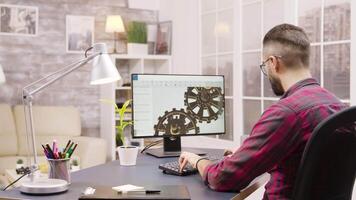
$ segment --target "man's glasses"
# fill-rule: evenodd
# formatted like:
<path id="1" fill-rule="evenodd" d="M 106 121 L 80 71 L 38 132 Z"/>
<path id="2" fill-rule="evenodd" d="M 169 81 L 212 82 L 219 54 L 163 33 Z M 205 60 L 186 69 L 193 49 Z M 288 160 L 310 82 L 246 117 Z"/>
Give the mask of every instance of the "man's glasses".
<path id="1" fill-rule="evenodd" d="M 260 69 L 265 76 L 267 76 L 266 63 L 273 58 L 272 57 L 271 55 L 269 58 L 268 58 L 259 65 L 260 67 Z M 273 56 L 276 57 L 278 59 L 282 59 L 282 56 Z"/>

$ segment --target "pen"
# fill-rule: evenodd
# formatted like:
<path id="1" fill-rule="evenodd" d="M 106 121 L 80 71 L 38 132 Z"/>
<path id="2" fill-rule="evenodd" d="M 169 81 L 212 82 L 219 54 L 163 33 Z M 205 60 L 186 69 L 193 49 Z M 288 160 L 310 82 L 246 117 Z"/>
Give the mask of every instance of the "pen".
<path id="1" fill-rule="evenodd" d="M 48 152 L 47 151 L 44 145 L 41 144 L 42 148 L 43 146 L 45 156 L 48 158 L 49 158 Z"/>
<path id="2" fill-rule="evenodd" d="M 74 144 L 74 142 L 72 142 L 69 146 L 67 150 L 64 152 L 67 153 L 70 151 Z"/>
<path id="3" fill-rule="evenodd" d="M 55 159 L 58 159 L 57 148 L 57 144 L 56 140 L 53 140 L 52 147 L 53 154 Z"/>
<path id="4" fill-rule="evenodd" d="M 66 147 L 64 148 L 63 153 L 66 151 L 69 146 L 71 142 L 71 141 L 70 139 L 67 143 Z"/>
<path id="5" fill-rule="evenodd" d="M 47 152 L 46 147 L 42 144 L 41 143 L 42 148 L 43 146 L 44 152 Z"/>
<path id="6" fill-rule="evenodd" d="M 53 145 L 52 148 L 55 155 L 57 151 L 57 144 L 56 140 L 53 140 Z"/>
<path id="7" fill-rule="evenodd" d="M 74 145 L 73 150 L 72 148 L 70 152 L 67 152 L 69 153 L 69 157 L 71 157 L 74 151 L 78 145 L 79 144 L 75 144 L 75 147 Z"/>
<path id="8" fill-rule="evenodd" d="M 130 194 L 135 193 L 140 193 L 151 194 L 155 194 L 160 193 L 160 190 L 135 190 L 137 191 L 133 190 L 131 191 L 127 191 L 126 193 L 128 194 L 132 193 Z M 122 193 L 124 192 L 120 192 L 120 191 L 117 193 Z"/>
<path id="9" fill-rule="evenodd" d="M 44 153 L 47 159 L 49 159 L 50 158 L 46 150 L 44 150 Z"/>
<path id="10" fill-rule="evenodd" d="M 145 193 L 148 194 L 153 194 L 160 193 L 160 190 L 146 190 Z"/>
<path id="11" fill-rule="evenodd" d="M 51 149 L 51 148 L 48 143 L 46 144 L 47 150 L 51 158 L 55 158 L 52 150 Z"/>

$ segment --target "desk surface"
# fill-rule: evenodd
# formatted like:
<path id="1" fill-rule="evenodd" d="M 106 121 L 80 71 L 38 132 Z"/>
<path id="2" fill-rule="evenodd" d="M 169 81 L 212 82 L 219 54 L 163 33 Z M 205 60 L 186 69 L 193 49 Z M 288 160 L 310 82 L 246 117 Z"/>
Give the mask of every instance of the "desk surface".
<path id="1" fill-rule="evenodd" d="M 161 158 L 159 159 L 151 156 L 139 154 L 136 166 L 130 166 L 128 167 L 120 166 L 119 161 L 115 161 L 105 164 L 85 169 L 72 173 L 72 182 L 67 192 L 57 195 L 51 195 L 49 199 L 78 199 L 82 192 L 86 187 L 90 186 L 95 188 L 95 185 L 107 186 L 111 187 L 126 184 L 132 184 L 141 186 L 150 185 L 186 185 L 192 199 L 230 199 L 237 193 L 225 193 L 212 191 L 204 184 L 199 174 L 183 177 L 169 175 L 163 174 L 161 170 L 157 169 L 159 164 L 175 160 L 178 158 Z M 48 199 L 48 196 L 32 196 L 21 194 L 16 188 L 5 192 L 0 191 L 0 197 L 6 197 L 30 199 Z M 222 150 L 205 150 L 211 155 L 222 155 Z"/>

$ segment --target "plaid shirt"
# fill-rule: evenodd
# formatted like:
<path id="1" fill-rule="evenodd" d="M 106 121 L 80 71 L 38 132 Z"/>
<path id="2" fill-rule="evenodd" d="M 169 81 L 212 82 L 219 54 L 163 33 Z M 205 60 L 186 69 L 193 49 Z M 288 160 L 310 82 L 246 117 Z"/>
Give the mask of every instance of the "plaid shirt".
<path id="1" fill-rule="evenodd" d="M 338 98 L 320 86 L 315 79 L 310 78 L 301 81 L 292 86 L 279 101 L 271 106 L 264 112 L 259 120 L 254 126 L 249 137 L 245 140 L 240 148 L 230 157 L 224 158 L 221 162 L 209 165 L 204 172 L 203 179 L 206 184 L 211 188 L 218 191 L 239 191 L 245 187 L 256 177 L 266 172 L 271 173 L 271 178 L 265 187 L 266 189 L 263 199 L 290 199 L 292 194 L 293 187 L 300 161 L 306 144 L 314 128 L 324 119 L 336 112 L 346 107 L 346 105 L 340 102 Z"/>

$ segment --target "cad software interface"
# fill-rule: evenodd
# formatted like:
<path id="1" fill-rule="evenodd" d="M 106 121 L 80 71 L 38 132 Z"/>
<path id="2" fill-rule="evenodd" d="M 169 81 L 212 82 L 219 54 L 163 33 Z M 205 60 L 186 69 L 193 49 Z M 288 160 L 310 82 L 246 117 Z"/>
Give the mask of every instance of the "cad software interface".
<path id="1" fill-rule="evenodd" d="M 224 83 L 223 76 L 204 76 L 182 75 L 160 75 L 132 74 L 133 105 L 133 119 L 134 123 L 133 130 L 134 137 L 151 137 L 174 136 L 209 134 L 219 134 L 225 132 Z"/>

